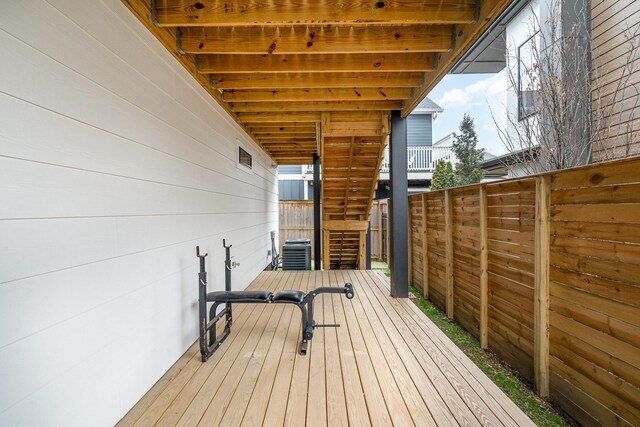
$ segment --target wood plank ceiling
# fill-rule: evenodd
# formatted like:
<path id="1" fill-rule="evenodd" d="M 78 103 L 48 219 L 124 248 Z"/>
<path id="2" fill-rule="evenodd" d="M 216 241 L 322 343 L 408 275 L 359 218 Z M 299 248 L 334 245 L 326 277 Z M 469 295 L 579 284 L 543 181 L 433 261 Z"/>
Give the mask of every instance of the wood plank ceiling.
<path id="1" fill-rule="evenodd" d="M 311 164 L 314 153 L 322 157 L 322 220 L 364 221 L 368 218 L 384 150 L 388 142 L 390 110 L 400 110 L 403 116 L 408 115 L 512 0 L 121 0 L 210 94 L 278 164 Z M 358 261 L 362 247 L 359 231 L 330 231 L 331 268 L 352 268 Z"/>
<path id="2" fill-rule="evenodd" d="M 511 0 L 172 0 L 122 0 L 132 11 L 235 118 L 265 151 L 279 164 L 310 164 L 321 140 L 318 125 L 322 111 L 381 111 L 400 110 L 406 116 Z"/>

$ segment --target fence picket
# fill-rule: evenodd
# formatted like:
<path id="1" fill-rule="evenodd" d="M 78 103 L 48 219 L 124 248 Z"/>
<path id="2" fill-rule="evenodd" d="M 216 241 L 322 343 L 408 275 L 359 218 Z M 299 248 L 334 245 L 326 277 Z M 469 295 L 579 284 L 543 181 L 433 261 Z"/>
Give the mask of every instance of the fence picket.
<path id="1" fill-rule="evenodd" d="M 640 370 L 637 365 L 640 348 L 640 257 L 640 222 L 637 215 L 640 204 L 640 157 L 528 177 L 409 196 L 413 205 L 422 204 L 422 216 L 413 215 L 411 226 L 420 231 L 412 241 L 414 254 L 422 250 L 423 294 L 480 339 L 482 347 L 492 350 L 527 378 L 535 381 L 537 392 L 554 400 L 577 419 L 590 424 L 605 424 L 634 425 L 640 418 L 636 395 L 640 392 Z"/>

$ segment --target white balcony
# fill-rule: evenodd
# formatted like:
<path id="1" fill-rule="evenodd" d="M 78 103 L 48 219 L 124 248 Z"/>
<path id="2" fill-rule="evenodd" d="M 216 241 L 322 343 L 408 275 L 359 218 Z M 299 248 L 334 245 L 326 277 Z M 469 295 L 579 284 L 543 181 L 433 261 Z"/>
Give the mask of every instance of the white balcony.
<path id="1" fill-rule="evenodd" d="M 450 146 L 420 146 L 418 147 L 408 147 L 407 152 L 407 170 L 410 175 L 416 174 L 421 175 L 427 175 L 423 178 L 429 178 L 433 172 L 438 161 L 441 160 L 457 162 Z M 389 149 L 386 148 L 381 169 L 381 179 L 384 179 L 383 174 L 388 176 L 389 170 Z"/>

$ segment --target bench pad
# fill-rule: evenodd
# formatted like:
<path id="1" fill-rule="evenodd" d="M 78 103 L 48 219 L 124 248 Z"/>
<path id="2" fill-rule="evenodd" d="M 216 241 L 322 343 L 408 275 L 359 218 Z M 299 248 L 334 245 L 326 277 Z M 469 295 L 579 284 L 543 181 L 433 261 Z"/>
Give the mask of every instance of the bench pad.
<path id="1" fill-rule="evenodd" d="M 250 291 L 230 291 L 232 292 L 221 291 L 208 293 L 206 300 L 209 302 L 269 302 L 274 294 L 270 291 L 256 290 Z"/>
<path id="2" fill-rule="evenodd" d="M 300 291 L 292 290 L 286 290 L 284 291 L 280 291 L 275 293 L 273 297 L 273 302 L 283 301 L 296 303 L 298 304 L 302 302 L 305 296 L 304 292 Z"/>

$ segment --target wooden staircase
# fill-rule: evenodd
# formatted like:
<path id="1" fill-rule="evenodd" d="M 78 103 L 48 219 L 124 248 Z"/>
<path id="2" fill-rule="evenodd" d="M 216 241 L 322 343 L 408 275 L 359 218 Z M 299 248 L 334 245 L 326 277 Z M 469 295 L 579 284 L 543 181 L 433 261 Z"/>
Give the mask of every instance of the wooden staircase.
<path id="1" fill-rule="evenodd" d="M 344 269 L 365 268 L 366 257 L 366 235 L 369 216 L 374 197 L 384 152 L 387 145 L 389 130 L 389 114 L 385 112 L 369 112 L 345 113 L 323 113 L 321 127 L 322 136 L 321 149 L 322 179 L 323 269 Z"/>

